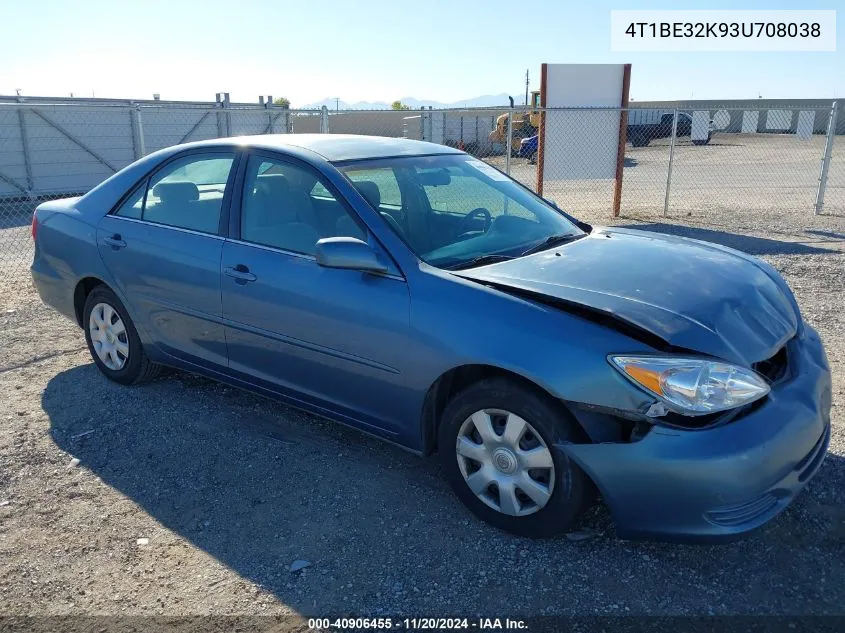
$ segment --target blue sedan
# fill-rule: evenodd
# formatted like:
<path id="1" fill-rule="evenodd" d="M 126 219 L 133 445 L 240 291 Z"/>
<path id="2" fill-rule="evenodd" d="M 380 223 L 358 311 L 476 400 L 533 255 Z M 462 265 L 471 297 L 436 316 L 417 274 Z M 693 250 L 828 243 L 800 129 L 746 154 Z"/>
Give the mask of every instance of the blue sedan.
<path id="1" fill-rule="evenodd" d="M 473 513 L 496 527 L 537 538 L 571 530 L 599 492 L 624 538 L 711 539 L 735 536 L 762 525 L 786 507 L 819 468 L 830 438 L 830 373 L 818 334 L 802 320 L 792 292 L 774 269 L 754 258 L 721 246 L 621 228 L 596 228 L 580 222 L 489 165 L 453 148 L 408 140 L 357 136 L 284 135 L 218 139 L 167 148 L 130 165 L 81 197 L 42 203 L 33 216 L 33 278 L 42 299 L 81 326 L 93 360 L 107 378 L 127 386 L 150 380 L 169 365 L 266 395 L 351 426 L 422 455 L 438 453 L 451 488 Z"/>

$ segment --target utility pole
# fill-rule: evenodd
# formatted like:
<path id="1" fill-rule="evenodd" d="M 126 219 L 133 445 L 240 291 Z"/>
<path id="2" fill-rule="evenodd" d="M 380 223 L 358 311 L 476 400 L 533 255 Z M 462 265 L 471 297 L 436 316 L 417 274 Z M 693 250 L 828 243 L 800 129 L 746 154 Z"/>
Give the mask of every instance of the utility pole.
<path id="1" fill-rule="evenodd" d="M 528 106 L 529 84 L 529 69 L 526 69 L 525 82 L 525 104 L 526 108 Z"/>
<path id="2" fill-rule="evenodd" d="M 336 104 L 336 112 L 339 111 L 339 98 L 337 97 L 335 98 Z"/>

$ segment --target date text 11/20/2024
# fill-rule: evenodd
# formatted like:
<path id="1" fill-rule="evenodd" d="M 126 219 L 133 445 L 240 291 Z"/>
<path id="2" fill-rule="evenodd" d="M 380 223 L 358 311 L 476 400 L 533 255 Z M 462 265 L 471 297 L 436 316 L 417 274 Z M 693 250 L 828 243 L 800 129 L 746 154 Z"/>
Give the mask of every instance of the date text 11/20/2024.
<path id="1" fill-rule="evenodd" d="M 527 630 L 527 623 L 521 619 L 498 618 L 373 618 L 354 617 L 350 618 L 312 618 L 308 620 L 308 629 L 321 630 L 359 630 L 363 629 L 384 630 L 396 629 L 415 630 L 470 630 L 487 631 L 510 630 Z"/>

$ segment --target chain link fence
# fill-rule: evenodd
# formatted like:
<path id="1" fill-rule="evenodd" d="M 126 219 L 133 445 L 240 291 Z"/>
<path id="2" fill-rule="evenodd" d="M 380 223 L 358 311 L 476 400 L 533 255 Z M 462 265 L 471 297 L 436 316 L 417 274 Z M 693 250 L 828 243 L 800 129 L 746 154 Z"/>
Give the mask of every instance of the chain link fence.
<path id="1" fill-rule="evenodd" d="M 362 111 L 296 110 L 268 105 L 155 105 L 39 103 L 0 103 L 0 263 L 28 267 L 32 255 L 29 228 L 33 208 L 42 201 L 81 194 L 140 157 L 167 146 L 196 140 L 251 134 L 346 133 L 418 139 L 456 147 L 486 161 L 571 212 L 593 223 L 608 222 L 618 194 L 621 217 L 643 220 L 691 217 L 717 225 L 719 215 L 729 214 L 747 227 L 768 226 L 787 218 L 811 226 L 814 217 L 845 218 L 845 139 L 834 137 L 842 131 L 845 116 L 828 106 L 758 110 L 727 107 L 697 111 L 668 108 L 537 109 L 387 110 Z M 627 140 L 620 189 L 617 193 L 616 164 L 618 131 L 624 123 Z"/>

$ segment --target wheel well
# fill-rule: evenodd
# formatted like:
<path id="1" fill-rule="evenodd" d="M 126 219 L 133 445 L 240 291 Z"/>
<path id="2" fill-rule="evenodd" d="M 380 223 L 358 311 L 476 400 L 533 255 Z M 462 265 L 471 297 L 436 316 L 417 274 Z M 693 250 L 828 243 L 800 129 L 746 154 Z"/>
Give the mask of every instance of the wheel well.
<path id="1" fill-rule="evenodd" d="M 83 316 L 83 311 L 87 297 L 97 286 L 106 284 L 101 280 L 94 277 L 87 277 L 80 280 L 77 284 L 75 288 L 73 297 L 75 314 L 78 325 L 82 326 Z"/>
<path id="2" fill-rule="evenodd" d="M 427 392 L 422 411 L 423 452 L 428 455 L 436 450 L 438 430 L 441 416 L 446 406 L 453 396 L 473 384 L 483 379 L 494 377 L 504 377 L 519 383 L 549 399 L 565 415 L 570 415 L 564 403 L 550 394 L 549 392 L 532 381 L 516 373 L 494 366 L 479 364 L 473 364 L 456 367 L 444 373 L 433 383 Z"/>

